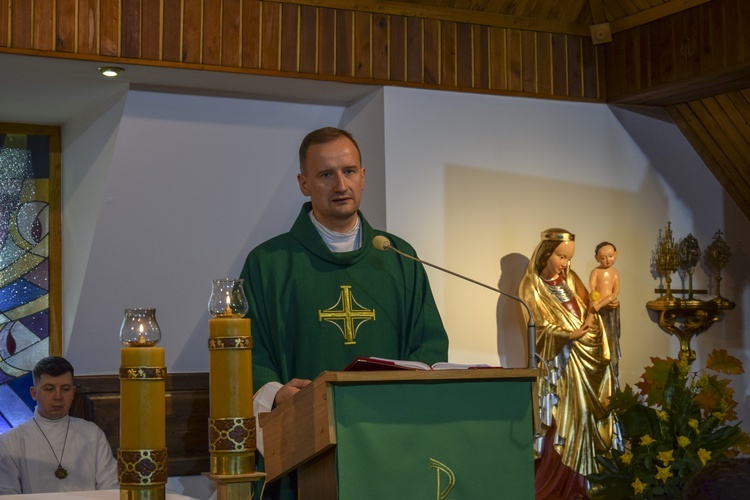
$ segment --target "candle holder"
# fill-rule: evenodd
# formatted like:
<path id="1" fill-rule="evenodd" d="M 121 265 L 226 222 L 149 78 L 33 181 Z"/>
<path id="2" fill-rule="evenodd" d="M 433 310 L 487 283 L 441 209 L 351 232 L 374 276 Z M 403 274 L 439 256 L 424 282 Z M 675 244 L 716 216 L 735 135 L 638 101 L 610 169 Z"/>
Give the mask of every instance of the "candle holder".
<path id="1" fill-rule="evenodd" d="M 125 346 L 121 349 L 120 386 L 120 446 L 118 450 L 118 476 L 121 500 L 149 500 L 164 499 L 166 495 L 165 488 L 167 480 L 167 456 L 165 426 L 165 397 L 166 371 L 163 348 L 154 346 L 161 340 L 161 334 L 153 308 L 125 309 L 125 316 L 120 329 L 119 340 Z"/>
<path id="2" fill-rule="evenodd" d="M 124 310 L 124 318 L 120 330 L 119 338 L 121 343 L 126 346 L 152 346 L 157 344 L 161 339 L 161 335 L 160 328 L 156 320 L 156 309 L 152 308 L 133 308 Z"/>
<path id="3" fill-rule="evenodd" d="M 251 321 L 243 317 L 248 312 L 248 303 L 242 287 L 243 279 L 224 278 L 213 280 L 212 292 L 207 306 L 212 317 L 209 321 L 209 374 L 210 414 L 208 424 L 210 463 L 210 473 L 205 474 L 217 485 L 217 496 L 218 500 L 251 498 L 253 483 L 266 475 L 255 471 L 256 428 L 253 413 L 252 350 Z"/>
<path id="4" fill-rule="evenodd" d="M 722 278 L 721 275 L 722 270 L 728 263 L 731 256 L 731 250 L 721 236 L 722 232 L 720 230 L 715 233 L 713 241 L 706 249 L 706 261 L 715 273 L 715 277 L 716 297 L 711 300 L 720 306 L 725 307 L 732 303 L 721 296 L 720 287 Z"/>
<path id="5" fill-rule="evenodd" d="M 209 300 L 208 307 L 209 311 L 214 318 L 221 317 L 242 317 L 248 312 L 248 303 L 242 285 L 244 280 L 232 278 L 222 278 L 213 280 L 212 292 Z"/>

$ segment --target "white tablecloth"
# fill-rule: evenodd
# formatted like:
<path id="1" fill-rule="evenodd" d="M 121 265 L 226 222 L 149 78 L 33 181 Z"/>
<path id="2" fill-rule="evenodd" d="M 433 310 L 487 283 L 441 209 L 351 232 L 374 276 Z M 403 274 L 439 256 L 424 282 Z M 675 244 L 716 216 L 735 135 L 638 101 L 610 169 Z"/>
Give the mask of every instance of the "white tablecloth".
<path id="1" fill-rule="evenodd" d="M 20 495 L 8 495 L 0 496 L 2 500 L 10 499 L 29 500 L 76 500 L 80 499 L 103 500 L 119 500 L 119 488 L 112 490 L 83 491 L 77 492 L 43 493 L 36 493 Z M 166 500 L 197 500 L 192 497 L 190 497 L 179 494 L 166 492 Z"/>

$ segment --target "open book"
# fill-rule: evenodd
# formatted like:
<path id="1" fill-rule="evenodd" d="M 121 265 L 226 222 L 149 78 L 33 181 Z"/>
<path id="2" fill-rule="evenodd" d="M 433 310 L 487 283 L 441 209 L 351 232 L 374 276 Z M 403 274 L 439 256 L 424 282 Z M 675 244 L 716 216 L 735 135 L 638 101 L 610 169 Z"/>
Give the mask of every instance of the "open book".
<path id="1" fill-rule="evenodd" d="M 374 357 L 358 357 L 343 370 L 348 371 L 372 371 L 395 370 L 439 370 L 462 369 L 470 369 L 493 368 L 489 365 L 483 364 L 462 364 L 446 362 L 440 362 L 436 363 L 431 366 L 418 361 L 402 360 L 397 360 Z"/>

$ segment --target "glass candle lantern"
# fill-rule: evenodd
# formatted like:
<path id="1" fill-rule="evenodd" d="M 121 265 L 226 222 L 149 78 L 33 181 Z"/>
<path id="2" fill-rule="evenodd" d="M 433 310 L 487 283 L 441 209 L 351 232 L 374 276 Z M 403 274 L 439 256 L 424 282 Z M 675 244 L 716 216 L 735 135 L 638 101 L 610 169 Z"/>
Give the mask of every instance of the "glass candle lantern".
<path id="1" fill-rule="evenodd" d="M 133 308 L 124 310 L 125 314 L 121 327 L 119 337 L 122 344 L 126 346 L 153 346 L 161 340 L 161 332 L 155 316 L 156 308 Z"/>
<path id="2" fill-rule="evenodd" d="M 212 280 L 212 292 L 209 300 L 208 307 L 209 311 L 213 317 L 242 317 L 248 312 L 248 303 L 243 288 L 243 279 L 226 278 Z"/>

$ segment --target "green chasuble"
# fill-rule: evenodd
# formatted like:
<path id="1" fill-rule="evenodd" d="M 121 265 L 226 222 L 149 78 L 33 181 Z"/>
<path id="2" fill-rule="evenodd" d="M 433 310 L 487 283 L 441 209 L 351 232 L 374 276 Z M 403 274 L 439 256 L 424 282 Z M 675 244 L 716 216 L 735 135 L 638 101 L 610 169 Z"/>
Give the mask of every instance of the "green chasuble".
<path id="1" fill-rule="evenodd" d="M 447 360 L 448 339 L 434 300 L 423 266 L 393 252 L 376 250 L 371 243 L 376 235 L 386 235 L 394 247 L 410 255 L 415 255 L 414 249 L 402 239 L 371 227 L 360 213 L 363 246 L 358 250 L 341 253 L 331 253 L 308 217 L 312 205 L 308 202 L 303 207 L 290 232 L 278 236 L 258 246 L 248 255 L 241 274 L 249 304 L 248 317 L 252 319 L 253 353 L 253 379 L 256 391 L 268 382 L 276 381 L 284 384 L 293 378 L 314 379 L 323 371 L 342 371 L 356 356 L 374 356 L 394 359 L 417 360 L 430 364 Z"/>

